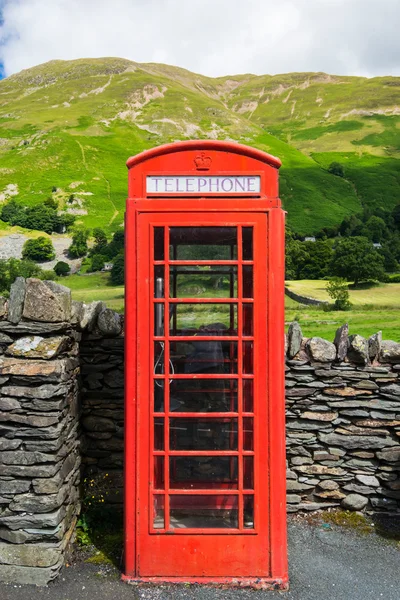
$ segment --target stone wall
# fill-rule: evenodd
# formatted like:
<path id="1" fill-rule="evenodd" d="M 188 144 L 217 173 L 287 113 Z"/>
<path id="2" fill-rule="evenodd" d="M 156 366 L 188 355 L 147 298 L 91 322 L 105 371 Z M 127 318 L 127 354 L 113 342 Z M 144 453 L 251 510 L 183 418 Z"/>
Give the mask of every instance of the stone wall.
<path id="1" fill-rule="evenodd" d="M 366 340 L 360 336 L 348 336 L 347 325 L 339 329 L 334 344 L 320 338 L 303 339 L 298 323 L 289 326 L 288 343 L 288 357 L 286 369 L 287 443 L 287 489 L 288 511 L 309 510 L 337 506 L 352 510 L 378 510 L 395 511 L 400 509 L 400 344 L 382 340 L 379 334 Z"/>
<path id="2" fill-rule="evenodd" d="M 69 290 L 52 282 L 18 278 L 12 288 L 9 304 L 1 298 L 0 344 L 0 581 L 44 584 L 55 577 L 63 564 L 65 551 L 73 534 L 79 507 L 80 458 L 78 432 L 79 423 L 78 388 L 77 376 L 79 371 L 78 350 L 79 335 L 71 326 L 71 296 Z"/>
<path id="3" fill-rule="evenodd" d="M 336 506 L 359 510 L 400 510 L 400 479 L 398 474 L 400 463 L 400 344 L 382 340 L 379 333 L 366 340 L 359 335 L 349 336 L 347 325 L 339 328 L 334 344 L 320 338 L 305 339 L 297 322 L 289 326 L 286 350 L 287 456 L 288 511 L 311 510 Z M 116 493 L 109 493 L 106 499 L 111 502 L 122 503 L 123 403 L 123 337 L 109 339 L 91 334 L 84 337 L 81 344 L 83 424 L 85 432 L 84 461 L 88 473 L 100 476 L 106 472 L 115 481 Z"/>
<path id="4" fill-rule="evenodd" d="M 298 294 L 293 291 L 286 286 L 285 287 L 285 295 L 288 295 L 287 296 L 295 301 L 305 305 L 310 305 L 319 306 L 324 304 L 328 305 L 329 303 L 330 302 L 317 300 L 314 298 L 312 298 Z"/>
<path id="5" fill-rule="evenodd" d="M 105 500 L 109 503 L 121 505 L 123 501 L 123 468 L 124 446 L 124 338 L 120 335 L 114 338 L 106 337 L 98 333 L 84 334 L 80 348 L 82 387 L 82 426 L 83 431 L 82 446 L 82 454 L 86 475 L 94 476 L 101 482 L 107 474 L 107 488 L 105 492 Z"/>

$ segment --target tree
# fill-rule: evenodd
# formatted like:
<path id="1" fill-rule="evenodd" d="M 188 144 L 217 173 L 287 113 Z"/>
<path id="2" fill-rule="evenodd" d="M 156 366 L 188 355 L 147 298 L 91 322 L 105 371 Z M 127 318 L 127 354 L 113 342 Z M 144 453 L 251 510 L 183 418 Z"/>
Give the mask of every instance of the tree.
<path id="1" fill-rule="evenodd" d="M 58 209 L 58 201 L 54 199 L 50 196 L 43 202 L 44 205 L 56 210 Z"/>
<path id="2" fill-rule="evenodd" d="M 333 162 L 329 165 L 328 170 L 328 172 L 332 174 L 337 176 L 344 177 L 344 169 L 343 165 L 337 162 Z"/>
<path id="3" fill-rule="evenodd" d="M 10 223 L 12 225 L 20 224 L 18 222 L 20 216 L 24 215 L 24 207 L 16 202 L 15 200 L 11 200 L 6 203 L 3 207 L 1 211 L 1 219 L 6 222 Z"/>
<path id="4" fill-rule="evenodd" d="M 112 259 L 118 255 L 124 248 L 124 231 L 118 231 L 114 233 L 114 234 L 112 239 L 105 249 L 101 251 L 107 258 Z"/>
<path id="5" fill-rule="evenodd" d="M 115 285 L 120 285 L 124 284 L 124 254 L 122 253 L 115 258 L 113 266 L 111 270 L 111 282 Z"/>
<path id="6" fill-rule="evenodd" d="M 57 276 L 65 276 L 69 274 L 71 269 L 69 264 L 63 261 L 58 261 L 54 267 L 53 269 Z"/>
<path id="7" fill-rule="evenodd" d="M 73 233 L 72 243 L 68 250 L 68 253 L 71 258 L 78 258 L 82 257 L 86 255 L 88 251 L 87 241 L 89 237 L 90 231 L 84 228 L 80 228 L 75 230 L 74 235 Z"/>
<path id="8" fill-rule="evenodd" d="M 348 310 L 352 307 L 349 299 L 348 284 L 346 280 L 342 278 L 336 277 L 333 278 L 327 283 L 326 288 L 328 294 L 334 301 L 334 306 L 335 310 Z"/>
<path id="9" fill-rule="evenodd" d="M 43 236 L 41 236 L 35 239 L 28 239 L 25 243 L 23 247 L 22 255 L 23 259 L 41 262 L 48 261 L 52 260 L 55 256 L 55 252 L 52 243 L 50 239 Z"/>
<path id="10" fill-rule="evenodd" d="M 303 246 L 307 254 L 307 257 L 299 271 L 299 279 L 322 279 L 329 274 L 331 258 L 332 258 L 332 243 L 328 241 L 320 240 L 314 242 L 303 242 Z"/>
<path id="11" fill-rule="evenodd" d="M 94 272 L 98 271 L 101 271 L 104 267 L 105 261 L 104 257 L 100 254 L 96 254 L 92 256 L 91 262 L 90 271 Z"/>
<path id="12" fill-rule="evenodd" d="M 392 216 L 395 224 L 398 230 L 399 229 L 400 231 L 400 203 L 394 207 L 394 208 L 392 212 Z"/>
<path id="13" fill-rule="evenodd" d="M 286 234 L 286 244 L 285 277 L 287 279 L 299 279 L 301 270 L 310 258 L 304 244 L 295 238 L 292 232 L 287 227 Z"/>
<path id="14" fill-rule="evenodd" d="M 93 231 L 93 235 L 95 242 L 95 244 L 90 253 L 94 256 L 96 254 L 102 254 L 106 251 L 107 245 L 107 238 L 106 234 L 103 229 L 99 228 L 94 228 Z"/>
<path id="15" fill-rule="evenodd" d="M 42 203 L 25 209 L 25 222 L 24 226 L 28 228 L 43 231 L 49 234 L 56 230 L 57 222 L 57 211 L 53 208 Z"/>
<path id="16" fill-rule="evenodd" d="M 385 278 L 384 265 L 384 258 L 380 255 L 367 238 L 359 236 L 349 238 L 345 238 L 339 241 L 334 249 L 330 270 L 332 274 L 342 277 L 357 284 L 361 281 L 376 280 L 382 280 Z"/>
<path id="17" fill-rule="evenodd" d="M 377 216 L 373 215 L 368 220 L 365 225 L 365 231 L 366 237 L 375 243 L 380 243 L 387 238 L 389 232 L 388 231 L 385 221 L 381 218 Z"/>
<path id="18" fill-rule="evenodd" d="M 44 271 L 37 265 L 33 262 L 29 260 L 20 260 L 15 258 L 11 258 L 7 260 L 0 260 L 0 289 L 1 293 L 5 293 L 9 291 L 11 284 L 15 281 L 16 277 L 22 277 L 26 278 L 31 277 L 35 277 L 46 280 L 48 272 Z"/>

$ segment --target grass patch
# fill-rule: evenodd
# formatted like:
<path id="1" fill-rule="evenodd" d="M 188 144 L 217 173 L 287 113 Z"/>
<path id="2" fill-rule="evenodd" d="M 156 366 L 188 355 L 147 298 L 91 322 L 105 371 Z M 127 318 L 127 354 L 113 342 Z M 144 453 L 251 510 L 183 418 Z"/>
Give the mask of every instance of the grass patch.
<path id="1" fill-rule="evenodd" d="M 320 516 L 323 522 L 327 523 L 355 531 L 361 535 L 368 535 L 376 532 L 372 520 L 364 515 L 357 512 L 338 510 L 334 510 L 332 511 L 323 511 Z"/>
<path id="2" fill-rule="evenodd" d="M 92 273 L 94 274 L 80 275 L 74 274 L 59 279 L 59 282 L 71 289 L 73 300 L 80 301 L 87 303 L 100 300 L 105 302 L 107 306 L 120 313 L 124 312 L 124 286 L 113 286 L 110 281 L 110 273 Z"/>

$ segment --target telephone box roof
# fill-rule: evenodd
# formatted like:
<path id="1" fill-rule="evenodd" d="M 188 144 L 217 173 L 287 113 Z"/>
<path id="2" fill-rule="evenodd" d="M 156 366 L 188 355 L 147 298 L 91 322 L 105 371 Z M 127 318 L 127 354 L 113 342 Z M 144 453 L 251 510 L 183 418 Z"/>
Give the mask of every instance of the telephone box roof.
<path id="1" fill-rule="evenodd" d="M 276 168 L 280 168 L 282 163 L 278 158 L 271 155 L 258 149 L 234 142 L 211 140 L 190 140 L 186 141 L 170 143 L 155 147 L 140 153 L 128 159 L 126 164 L 129 169 L 136 165 L 151 159 L 155 157 L 189 150 L 211 150 L 232 153 L 253 158 Z"/>

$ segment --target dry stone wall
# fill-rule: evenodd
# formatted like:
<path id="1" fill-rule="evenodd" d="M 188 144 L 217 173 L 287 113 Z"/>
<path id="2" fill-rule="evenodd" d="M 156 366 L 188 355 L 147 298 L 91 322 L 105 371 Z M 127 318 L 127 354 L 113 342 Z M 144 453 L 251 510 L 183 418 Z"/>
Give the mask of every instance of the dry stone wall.
<path id="1" fill-rule="evenodd" d="M 313 510 L 339 506 L 347 509 L 397 511 L 400 506 L 400 344 L 382 340 L 379 333 L 367 340 L 358 335 L 349 336 L 347 324 L 338 329 L 334 343 L 316 337 L 309 339 L 303 337 L 299 323 L 290 324 L 286 342 L 287 494 L 288 511 Z M 101 477 L 105 473 L 113 479 L 115 492 L 108 492 L 106 499 L 114 503 L 122 503 L 123 404 L 123 336 L 112 339 L 90 334 L 83 337 L 81 348 L 83 422 L 85 440 L 83 460 L 89 473 Z"/>
<path id="2" fill-rule="evenodd" d="M 359 336 L 348 336 L 347 325 L 339 329 L 334 344 L 320 338 L 304 339 L 298 324 L 294 323 L 289 328 L 287 343 L 288 358 L 286 366 L 287 462 L 287 491 L 288 511 L 311 510 L 336 506 L 352 510 L 375 510 L 400 511 L 400 344 L 382 340 L 378 334 L 367 340 Z"/>
<path id="3" fill-rule="evenodd" d="M 80 336 L 71 325 L 71 291 L 52 282 L 18 278 L 12 288 L 9 302 L 1 301 L 2 311 L 0 325 L 0 581 L 45 584 L 56 576 L 64 561 L 64 554 L 72 537 L 79 508 L 80 454 L 78 434 L 79 420 L 78 374 L 79 370 L 78 345 Z"/>
<path id="4" fill-rule="evenodd" d="M 88 305 L 72 302 L 70 289 L 53 282 L 18 278 L 11 288 L 9 300 L 0 297 L 0 581 L 43 585 L 55 577 L 64 563 L 80 510 L 82 467 L 81 405 L 80 386 L 80 345 L 82 333 L 95 332 L 100 336 L 115 335 L 121 332 L 121 318 L 98 301 Z M 99 414 L 96 421 L 102 422 Z"/>

